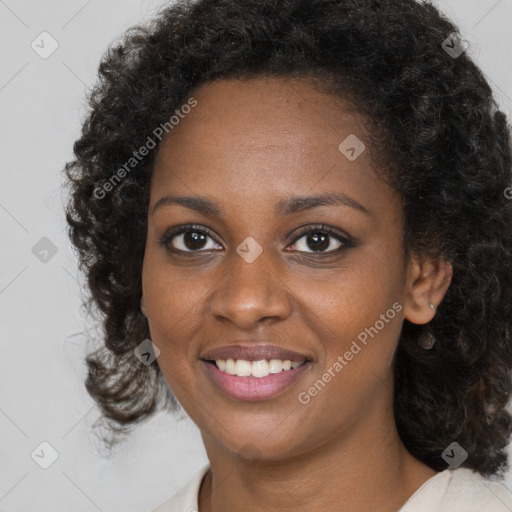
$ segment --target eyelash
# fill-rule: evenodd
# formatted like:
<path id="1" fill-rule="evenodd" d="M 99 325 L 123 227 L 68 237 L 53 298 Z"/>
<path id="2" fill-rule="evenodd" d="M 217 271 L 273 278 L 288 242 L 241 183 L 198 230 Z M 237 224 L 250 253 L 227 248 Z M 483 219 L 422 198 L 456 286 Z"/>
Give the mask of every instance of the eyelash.
<path id="1" fill-rule="evenodd" d="M 290 245 L 295 245 L 301 238 L 310 233 L 319 233 L 329 235 L 343 244 L 338 248 L 334 250 L 323 252 L 310 252 L 298 251 L 301 256 L 308 255 L 313 255 L 316 257 L 331 256 L 340 253 L 346 249 L 355 247 L 355 243 L 352 240 L 326 225 L 321 224 L 319 225 L 312 225 L 299 229 Z M 174 254 L 197 254 L 203 252 L 207 252 L 208 250 L 185 251 L 169 247 L 170 243 L 175 236 L 183 234 L 187 232 L 192 231 L 203 233 L 207 235 L 213 240 L 218 243 L 210 230 L 206 227 L 194 224 L 189 224 L 174 228 L 165 233 L 159 242 L 166 250 Z"/>

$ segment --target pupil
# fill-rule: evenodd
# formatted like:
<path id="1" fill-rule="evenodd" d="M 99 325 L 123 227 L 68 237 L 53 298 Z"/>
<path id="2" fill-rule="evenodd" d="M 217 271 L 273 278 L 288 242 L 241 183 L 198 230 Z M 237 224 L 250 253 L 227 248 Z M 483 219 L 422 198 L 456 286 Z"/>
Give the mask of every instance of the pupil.
<path id="1" fill-rule="evenodd" d="M 184 242 L 186 247 L 191 250 L 196 249 L 201 249 L 204 244 L 207 236 L 203 233 L 199 233 L 194 231 L 189 231 L 184 234 Z"/>
<path id="2" fill-rule="evenodd" d="M 309 234 L 307 238 L 307 243 L 310 244 L 310 248 L 317 250 L 323 250 L 328 248 L 329 244 L 328 240 L 329 236 L 325 234 L 321 234 L 320 232 Z"/>

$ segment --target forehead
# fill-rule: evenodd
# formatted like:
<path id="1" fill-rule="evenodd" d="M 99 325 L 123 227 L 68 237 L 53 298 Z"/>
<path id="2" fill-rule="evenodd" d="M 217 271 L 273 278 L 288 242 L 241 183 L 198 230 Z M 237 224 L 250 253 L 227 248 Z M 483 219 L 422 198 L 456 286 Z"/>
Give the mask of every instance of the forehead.
<path id="1" fill-rule="evenodd" d="M 284 195 L 296 195 L 340 191 L 362 198 L 372 195 L 371 202 L 383 201 L 389 192 L 375 173 L 368 146 L 364 147 L 367 137 L 362 118 L 349 103 L 339 98 L 317 90 L 306 80 L 297 80 L 261 77 L 243 81 L 221 80 L 204 84 L 192 95 L 198 104 L 183 117 L 162 142 L 158 150 L 152 182 L 152 203 L 163 193 L 208 194 L 221 199 L 228 194 L 240 202 L 276 202 Z M 357 158 L 345 151 L 354 145 Z"/>

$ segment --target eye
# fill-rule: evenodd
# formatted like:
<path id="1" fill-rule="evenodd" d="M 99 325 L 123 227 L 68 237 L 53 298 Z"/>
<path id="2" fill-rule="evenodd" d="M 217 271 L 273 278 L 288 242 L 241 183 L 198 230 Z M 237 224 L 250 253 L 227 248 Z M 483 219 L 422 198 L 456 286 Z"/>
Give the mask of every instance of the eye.
<path id="1" fill-rule="evenodd" d="M 324 225 L 318 226 L 308 226 L 300 230 L 292 246 L 292 250 L 313 254 L 329 254 L 340 252 L 344 249 L 355 246 L 348 238 L 332 228 Z M 210 230 L 202 226 L 194 225 L 186 225 L 172 229 L 166 233 L 159 242 L 168 250 L 175 253 L 193 253 L 204 252 L 212 250 L 222 250 L 222 246 L 216 242 Z"/>
<path id="2" fill-rule="evenodd" d="M 198 252 L 210 250 L 217 250 L 218 247 L 223 248 L 214 241 L 210 231 L 206 228 L 194 225 L 186 225 L 172 230 L 166 233 L 160 242 L 163 245 L 171 252 Z"/>
<path id="3" fill-rule="evenodd" d="M 353 247 L 353 245 L 348 238 L 339 233 L 335 230 L 326 226 L 322 225 L 317 227 L 308 227 L 301 230 L 300 235 L 293 243 L 293 247 L 300 252 L 313 253 L 332 253 L 339 252 L 344 249 L 349 247 Z M 311 250 L 307 251 L 309 247 Z"/>

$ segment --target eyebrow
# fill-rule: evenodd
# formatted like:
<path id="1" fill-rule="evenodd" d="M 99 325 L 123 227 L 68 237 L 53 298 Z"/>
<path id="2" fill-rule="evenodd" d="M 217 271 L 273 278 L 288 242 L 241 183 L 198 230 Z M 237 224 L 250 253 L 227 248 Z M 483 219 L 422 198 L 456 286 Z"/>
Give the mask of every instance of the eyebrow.
<path id="1" fill-rule="evenodd" d="M 276 216 L 285 216 L 323 206 L 330 206 L 343 205 L 357 210 L 368 215 L 372 215 L 365 207 L 351 197 L 341 193 L 326 193 L 321 195 L 311 196 L 294 196 L 280 200 L 275 209 Z M 157 201 L 152 210 L 153 215 L 160 207 L 176 204 L 198 212 L 207 216 L 213 216 L 220 217 L 224 210 L 215 202 L 204 197 L 196 196 L 165 196 Z"/>
<path id="2" fill-rule="evenodd" d="M 320 195 L 312 196 L 292 197 L 279 201 L 276 207 L 275 214 L 281 216 L 285 216 L 322 206 L 332 206 L 343 205 L 357 210 L 370 216 L 370 212 L 362 205 L 354 199 L 342 193 L 326 193 Z"/>

